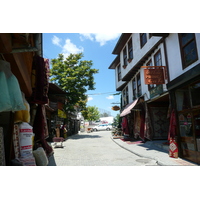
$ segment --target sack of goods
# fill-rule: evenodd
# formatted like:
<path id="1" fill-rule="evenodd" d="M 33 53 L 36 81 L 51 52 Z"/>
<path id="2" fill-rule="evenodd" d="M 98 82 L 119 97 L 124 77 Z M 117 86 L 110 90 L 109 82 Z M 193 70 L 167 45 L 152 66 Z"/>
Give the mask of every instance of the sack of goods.
<path id="1" fill-rule="evenodd" d="M 19 139 L 20 151 L 21 157 L 25 157 L 31 154 L 32 154 L 32 138 L 33 134 L 32 129 L 32 125 L 31 127 L 28 123 L 24 122 L 19 125 Z"/>
<path id="2" fill-rule="evenodd" d="M 36 164 L 38 166 L 47 166 L 48 164 L 48 159 L 44 150 L 42 147 L 41 147 L 37 148 L 37 149 L 33 151 L 33 154 L 35 158 Z"/>

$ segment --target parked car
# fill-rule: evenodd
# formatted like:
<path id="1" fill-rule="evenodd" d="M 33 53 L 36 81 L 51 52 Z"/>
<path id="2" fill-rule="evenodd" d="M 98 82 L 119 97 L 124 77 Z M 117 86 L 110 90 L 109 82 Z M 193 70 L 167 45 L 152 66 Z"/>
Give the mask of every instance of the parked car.
<path id="1" fill-rule="evenodd" d="M 108 131 L 112 129 L 112 126 L 107 124 L 101 124 L 93 127 L 93 131 L 107 130 Z"/>

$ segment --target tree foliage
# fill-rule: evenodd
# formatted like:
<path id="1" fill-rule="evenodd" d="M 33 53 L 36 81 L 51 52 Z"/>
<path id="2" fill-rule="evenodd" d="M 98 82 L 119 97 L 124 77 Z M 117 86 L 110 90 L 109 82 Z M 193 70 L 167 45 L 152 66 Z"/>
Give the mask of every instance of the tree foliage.
<path id="1" fill-rule="evenodd" d="M 120 128 L 121 128 L 121 124 L 122 120 L 120 117 L 120 113 L 119 115 L 118 113 L 114 119 L 113 126 Z"/>
<path id="2" fill-rule="evenodd" d="M 83 110 L 81 112 L 85 120 L 91 121 L 95 121 L 99 119 L 100 117 L 100 113 L 97 107 L 95 106 L 89 106 L 87 107 Z"/>
<path id="3" fill-rule="evenodd" d="M 51 60 L 52 67 L 50 71 L 51 78 L 51 82 L 55 83 L 68 93 L 67 98 L 66 110 L 71 111 L 73 111 L 75 105 L 82 109 L 86 107 L 87 99 L 87 95 L 84 94 L 89 90 L 95 90 L 94 86 L 95 84 L 93 75 L 99 72 L 98 71 L 97 69 L 92 69 L 92 65 L 93 65 L 92 61 L 82 60 L 83 55 L 84 54 L 80 53 L 78 54 L 70 54 L 65 60 L 63 54 L 59 54 L 57 58 Z"/>

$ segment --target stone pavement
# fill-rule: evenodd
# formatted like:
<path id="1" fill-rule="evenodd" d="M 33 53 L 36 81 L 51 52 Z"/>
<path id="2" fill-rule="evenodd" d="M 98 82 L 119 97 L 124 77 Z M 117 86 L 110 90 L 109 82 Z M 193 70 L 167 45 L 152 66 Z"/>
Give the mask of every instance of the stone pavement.
<path id="1" fill-rule="evenodd" d="M 132 144 L 134 143 L 123 141 L 119 138 L 114 139 L 111 135 L 111 139 L 117 144 L 121 147 L 139 156 L 144 158 L 148 158 L 152 159 L 156 161 L 158 165 L 167 166 L 198 166 L 198 165 L 189 161 L 179 158 L 173 158 L 169 157 L 168 148 L 168 146 L 167 145 L 163 145 L 163 142 L 166 142 L 166 139 L 165 141 L 161 140 L 157 141 L 148 141 L 144 143 Z"/>
<path id="2" fill-rule="evenodd" d="M 144 159 L 130 152 L 123 149 L 116 144 L 111 140 L 111 131 L 99 131 L 95 132 L 90 132 L 92 133 L 83 132 L 68 137 L 67 140 L 63 142 L 63 148 L 56 148 L 52 142 L 54 150 L 54 155 L 49 158 L 49 166 L 142 166 L 157 165 L 156 161 L 151 159 Z"/>

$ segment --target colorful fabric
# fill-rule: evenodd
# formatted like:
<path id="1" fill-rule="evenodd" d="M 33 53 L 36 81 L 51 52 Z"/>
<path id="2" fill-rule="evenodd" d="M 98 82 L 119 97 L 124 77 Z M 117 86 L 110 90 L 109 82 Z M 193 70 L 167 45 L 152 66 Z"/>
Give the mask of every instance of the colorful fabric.
<path id="1" fill-rule="evenodd" d="M 13 75 L 10 69 L 10 63 L 5 61 L 0 60 L 0 112 L 7 111 L 16 111 L 25 109 L 24 103 L 23 102 L 22 95 L 17 78 Z"/>
<path id="2" fill-rule="evenodd" d="M 33 127 L 33 132 L 35 135 L 35 142 L 40 142 L 45 151 L 46 151 L 47 155 L 52 153 L 53 151 L 52 147 L 48 145 L 48 144 L 45 139 L 46 130 L 45 127 L 46 126 L 45 123 L 45 119 L 44 117 L 42 107 L 45 105 L 41 105 L 39 104 L 37 108 L 37 109 L 34 122 Z"/>
<path id="3" fill-rule="evenodd" d="M 19 137 L 19 128 L 18 124 L 14 124 L 13 137 L 13 144 L 15 156 L 15 158 L 19 158 L 20 156 L 20 152 Z"/>
<path id="4" fill-rule="evenodd" d="M 44 61 L 44 58 L 41 57 L 37 55 L 33 57 L 32 72 L 32 91 L 33 89 L 32 96 L 32 103 L 43 104 L 47 104 L 48 102 L 48 90 L 49 86 L 48 77 L 48 69 L 47 65 L 48 65 L 47 61 Z"/>
<path id="5" fill-rule="evenodd" d="M 170 138 L 169 142 L 170 140 L 169 151 L 169 156 L 173 158 L 178 158 L 178 147 L 177 143 L 174 138 Z"/>
<path id="6" fill-rule="evenodd" d="M 135 111 L 137 112 L 133 112 L 135 113 L 134 120 L 134 138 L 137 139 L 139 137 L 140 133 L 140 127 L 141 129 L 140 125 L 141 123 L 140 112 L 139 111 Z"/>
<path id="7" fill-rule="evenodd" d="M 145 104 L 145 112 L 146 110 L 145 114 L 145 118 L 144 133 L 144 137 L 148 139 L 148 140 L 152 140 L 152 135 L 150 129 L 151 128 L 150 117 L 148 107 L 146 103 Z"/>
<path id="8" fill-rule="evenodd" d="M 3 127 L 0 127 L 0 166 L 5 166 L 6 164 L 5 159 L 5 155 L 4 142 Z"/>
<path id="9" fill-rule="evenodd" d="M 167 107 L 151 107 L 152 114 L 151 118 L 153 127 L 153 139 L 167 139 L 168 133 L 169 124 L 167 119 L 167 115 L 168 109 Z"/>
<path id="10" fill-rule="evenodd" d="M 127 117 L 123 117 L 122 124 L 122 129 L 124 133 L 125 136 L 129 136 L 129 130 Z"/>
<path id="11" fill-rule="evenodd" d="M 169 130 L 168 135 L 168 140 L 170 140 L 170 138 L 175 138 L 176 134 L 176 121 L 175 110 L 173 109 L 171 113 L 170 120 Z"/>

